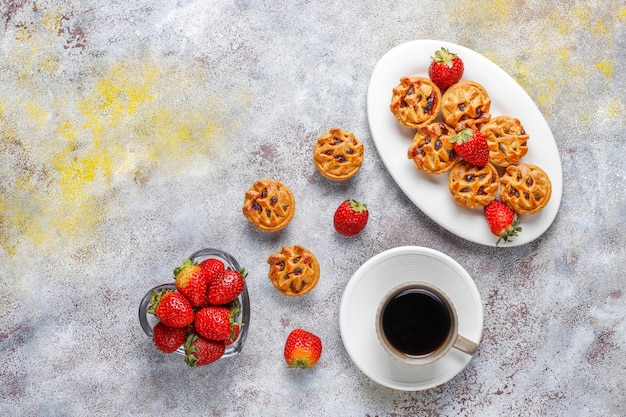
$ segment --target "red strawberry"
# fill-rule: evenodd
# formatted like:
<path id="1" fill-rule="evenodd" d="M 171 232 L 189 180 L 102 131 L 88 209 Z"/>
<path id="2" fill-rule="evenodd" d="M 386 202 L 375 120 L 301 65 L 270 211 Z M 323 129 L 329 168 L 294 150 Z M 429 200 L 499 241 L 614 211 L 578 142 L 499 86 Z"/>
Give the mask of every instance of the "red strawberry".
<path id="1" fill-rule="evenodd" d="M 211 340 L 225 340 L 232 336 L 234 327 L 242 325 L 234 322 L 234 317 L 238 312 L 238 310 L 231 311 L 229 308 L 221 306 L 209 306 L 203 308 L 196 312 L 194 326 L 197 333 L 204 338 Z"/>
<path id="2" fill-rule="evenodd" d="M 454 145 L 454 151 L 469 163 L 481 167 L 487 164 L 489 156 L 489 146 L 485 138 L 479 130 L 472 128 L 466 128 L 453 136 L 450 140 Z"/>
<path id="3" fill-rule="evenodd" d="M 222 305 L 227 304 L 235 300 L 243 290 L 245 285 L 244 281 L 246 274 L 245 270 L 243 268 L 240 272 L 230 269 L 226 269 L 218 274 L 210 283 L 208 288 L 207 299 L 208 303 L 212 305 Z"/>
<path id="4" fill-rule="evenodd" d="M 495 200 L 484 207 L 484 214 L 491 231 L 494 235 L 499 237 L 496 243 L 497 246 L 501 240 L 507 242 L 511 236 L 518 236 L 518 232 L 522 230 L 517 214 L 513 212 L 510 208 L 498 200 Z"/>
<path id="5" fill-rule="evenodd" d="M 225 269 L 225 265 L 221 260 L 214 258 L 209 258 L 199 263 L 199 266 L 205 271 L 205 275 L 207 278 L 207 282 L 209 282 Z"/>
<path id="6" fill-rule="evenodd" d="M 162 322 L 158 322 L 153 329 L 153 340 L 156 347 L 164 353 L 171 353 L 177 350 L 185 342 L 186 336 L 186 329 L 182 328 L 173 328 L 165 326 Z"/>
<path id="7" fill-rule="evenodd" d="M 443 91 L 453 84 L 457 83 L 462 77 L 464 70 L 464 63 L 458 55 L 447 50 L 447 49 L 443 47 L 435 52 L 434 56 L 431 56 L 431 63 L 428 71 L 430 79 Z"/>
<path id="8" fill-rule="evenodd" d="M 353 236 L 361 232 L 365 227 L 367 223 L 369 214 L 366 204 L 360 203 L 352 199 L 347 199 L 339 205 L 334 214 L 334 226 L 338 233 L 345 236 Z"/>
<path id="9" fill-rule="evenodd" d="M 227 346 L 233 344 L 238 338 L 240 334 L 241 328 L 241 326 L 233 326 L 233 328 L 230 336 L 225 341 L 225 345 Z"/>
<path id="10" fill-rule="evenodd" d="M 193 307 L 199 307 L 205 303 L 208 284 L 205 272 L 201 267 L 190 260 L 186 258 L 180 266 L 174 269 L 175 285 L 178 291 L 187 298 Z"/>
<path id="11" fill-rule="evenodd" d="M 190 325 L 194 320 L 194 315 L 193 308 L 189 301 L 181 294 L 172 290 L 169 290 L 159 293 L 153 291 L 148 312 L 154 314 L 165 326 L 176 328 L 184 328 Z"/>
<path id="12" fill-rule="evenodd" d="M 194 367 L 203 366 L 216 361 L 221 358 L 225 351 L 225 345 L 223 341 L 214 341 L 205 339 L 193 333 L 187 337 L 184 345 L 185 355 L 184 360 L 189 366 Z"/>
<path id="13" fill-rule="evenodd" d="M 322 352 L 322 343 L 320 338 L 312 333 L 302 329 L 294 329 L 289 335 L 286 341 L 284 351 L 284 357 L 289 367 L 296 368 L 309 368 L 315 365 L 318 361 Z"/>

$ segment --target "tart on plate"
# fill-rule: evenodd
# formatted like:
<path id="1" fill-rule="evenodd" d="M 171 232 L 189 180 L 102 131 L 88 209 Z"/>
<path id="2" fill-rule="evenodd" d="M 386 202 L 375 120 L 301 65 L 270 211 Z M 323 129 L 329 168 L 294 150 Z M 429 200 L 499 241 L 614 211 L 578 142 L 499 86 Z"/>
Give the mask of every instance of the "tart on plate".
<path id="1" fill-rule="evenodd" d="M 482 167 L 471 164 L 464 160 L 460 160 L 453 167 L 450 172 L 448 180 L 448 184 L 451 195 L 456 203 L 471 209 L 480 208 L 485 206 L 495 199 L 498 191 L 498 173 L 495 167 L 489 163 Z"/>
<path id="2" fill-rule="evenodd" d="M 417 169 L 434 174 L 439 174 L 449 171 L 458 159 L 453 143 L 450 140 L 455 133 L 453 128 L 443 123 L 431 123 L 419 128 L 413 138 L 412 143 L 408 150 L 407 155 L 409 159 L 412 159 Z"/>
<path id="3" fill-rule="evenodd" d="M 489 147 L 489 161 L 496 166 L 501 167 L 518 164 L 522 158 L 528 151 L 528 147 L 527 143 L 529 136 L 525 131 L 519 119 L 508 116 L 498 116 L 493 118 L 481 127 L 480 131 L 487 140 Z"/>
<path id="4" fill-rule="evenodd" d="M 490 113 L 491 103 L 491 99 L 486 89 L 480 84 L 474 81 L 468 80 L 462 80 L 448 88 L 443 95 L 441 108 L 444 121 L 449 125 L 460 131 L 467 127 L 472 127 L 479 129 L 481 125 L 489 121 L 491 117 Z"/>
<path id="5" fill-rule="evenodd" d="M 438 115 L 441 108 L 441 103 L 442 95 L 438 86 L 429 79 L 424 77 L 402 77 L 399 84 L 393 89 L 390 109 L 395 118 L 403 125 L 410 128 L 416 128 L 434 121 Z"/>
<path id="6" fill-rule="evenodd" d="M 533 164 L 521 164 L 507 166 L 505 173 L 500 177 L 500 197 L 501 201 L 518 214 L 535 214 L 542 210 L 548 203 L 551 197 L 552 189 L 550 178 L 544 170 Z"/>

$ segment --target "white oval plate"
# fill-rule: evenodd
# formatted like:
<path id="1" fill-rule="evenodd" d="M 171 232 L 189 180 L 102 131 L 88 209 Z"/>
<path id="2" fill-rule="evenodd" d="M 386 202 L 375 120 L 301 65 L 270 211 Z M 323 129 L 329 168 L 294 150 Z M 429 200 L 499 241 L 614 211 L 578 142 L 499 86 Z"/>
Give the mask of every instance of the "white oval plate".
<path id="1" fill-rule="evenodd" d="M 529 135 L 528 152 L 521 162 L 535 164 L 543 169 L 551 179 L 552 193 L 549 203 L 542 211 L 534 215 L 520 216 L 523 230 L 516 238 L 499 246 L 517 246 L 531 242 L 543 234 L 553 222 L 559 209 L 562 193 L 562 169 L 558 149 L 548 124 L 530 97 L 507 73 L 485 57 L 465 47 L 447 42 L 434 40 L 417 40 L 402 44 L 388 51 L 379 61 L 373 71 L 367 92 L 367 111 L 370 129 L 375 145 L 384 164 L 399 187 L 418 208 L 437 223 L 449 231 L 467 240 L 489 246 L 495 246 L 497 238 L 491 233 L 483 216 L 483 210 L 471 210 L 455 204 L 447 186 L 448 174 L 433 175 L 417 170 L 412 160 L 406 156 L 416 130 L 404 127 L 395 119 L 389 108 L 393 89 L 403 76 L 428 76 L 430 57 L 443 46 L 463 58 L 465 70 L 462 79 L 473 80 L 483 85 L 492 99 L 491 116 L 506 115 L 518 118 Z"/>
<path id="2" fill-rule="evenodd" d="M 407 246 L 394 248 L 378 254 L 366 261 L 354 274 L 345 288 L 340 305 L 340 333 L 347 352 L 357 367 L 367 376 L 378 383 L 393 389 L 408 391 L 426 390 L 445 383 L 461 372 L 473 357 L 454 349 L 450 350 L 443 358 L 434 363 L 417 367 L 400 363 L 389 356 L 380 344 L 376 334 L 375 323 L 376 311 L 383 296 L 394 287 L 408 281 L 424 281 L 438 287 L 448 295 L 455 306 L 459 320 L 459 333 L 467 338 L 479 343 L 482 335 L 483 325 L 483 308 L 480 295 L 474 282 L 465 269 L 449 256 L 435 250 L 422 247 Z"/>

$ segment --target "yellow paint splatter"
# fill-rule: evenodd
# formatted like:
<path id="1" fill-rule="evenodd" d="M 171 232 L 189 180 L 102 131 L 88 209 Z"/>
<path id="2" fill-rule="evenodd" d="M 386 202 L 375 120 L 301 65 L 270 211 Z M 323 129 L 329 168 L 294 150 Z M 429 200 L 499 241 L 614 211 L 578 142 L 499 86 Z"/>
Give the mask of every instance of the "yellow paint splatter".
<path id="1" fill-rule="evenodd" d="M 0 112 L 6 127 L 0 126 L 0 151 L 14 154 L 22 166 L 6 173 L 6 193 L 0 197 L 0 246 L 10 255 L 15 254 L 20 242 L 28 242 L 42 250 L 52 250 L 64 241 L 91 241 L 97 236 L 100 225 L 109 213 L 108 197 L 112 190 L 141 173 L 140 186 L 149 181 L 149 174 L 158 169 L 174 174 L 184 173 L 190 165 L 206 163 L 206 158 L 219 150 L 222 134 L 226 128 L 221 115 L 225 106 L 220 97 L 206 91 L 204 70 L 191 66 L 174 66 L 160 64 L 149 58 L 114 62 L 110 67 L 98 68 L 100 76 L 83 80 L 80 91 L 61 84 L 49 95 L 49 85 L 41 86 L 34 74 L 47 73 L 56 76 L 52 62 L 58 62 L 59 57 L 51 54 L 46 42 L 39 44 L 35 36 L 13 52 L 8 58 L 21 67 L 12 90 L 0 94 Z M 22 115 L 27 115 L 29 131 L 15 130 L 7 140 L 2 133 L 8 125 L 25 126 Z M 245 93 L 241 93 L 240 99 L 244 103 Z M 8 115 L 4 108 L 11 108 Z"/>
<path id="2" fill-rule="evenodd" d="M 612 62 L 608 60 L 604 60 L 599 62 L 595 65 L 595 66 L 605 78 L 610 79 L 613 74 L 614 71 Z"/>
<path id="3" fill-rule="evenodd" d="M 624 113 L 624 105 L 621 101 L 617 99 L 614 99 L 607 105 L 606 109 L 606 113 L 609 118 L 613 119 L 617 119 L 622 117 Z"/>
<path id="4" fill-rule="evenodd" d="M 483 30 L 489 30 L 501 27 L 508 22 L 514 6 L 513 2 L 506 0 L 464 0 L 455 3 L 452 9 L 452 17 L 458 20 L 465 20 L 470 16 L 473 26 L 479 24 Z M 472 10 L 472 14 L 468 14 L 468 10 Z"/>

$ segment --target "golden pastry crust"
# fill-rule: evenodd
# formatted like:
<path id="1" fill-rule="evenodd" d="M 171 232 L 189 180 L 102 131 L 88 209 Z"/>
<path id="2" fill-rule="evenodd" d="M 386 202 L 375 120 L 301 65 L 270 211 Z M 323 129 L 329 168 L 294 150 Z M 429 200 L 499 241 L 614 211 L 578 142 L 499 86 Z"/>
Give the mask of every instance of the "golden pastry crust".
<path id="1" fill-rule="evenodd" d="M 510 165 L 500 179 L 500 200 L 518 214 L 534 214 L 542 210 L 549 202 L 551 195 L 551 182 L 547 173 L 537 166 L 532 164 L 522 164 L 518 165 Z"/>
<path id="2" fill-rule="evenodd" d="M 311 251 L 299 245 L 292 246 L 283 246 L 280 252 L 270 255 L 267 260 L 269 267 L 269 271 L 268 276 L 277 290 L 288 296 L 300 296 L 309 292 L 316 286 L 320 276 L 320 267 L 316 257 Z"/>
<path id="3" fill-rule="evenodd" d="M 496 169 L 492 164 L 488 163 L 483 167 L 479 167 L 471 164 L 464 160 L 461 160 L 454 165 L 449 174 L 448 183 L 449 189 L 453 197 L 454 201 L 458 204 L 472 209 L 484 207 L 494 200 L 498 191 L 498 173 Z"/>
<path id="4" fill-rule="evenodd" d="M 287 226 L 293 218 L 296 206 L 294 196 L 289 188 L 279 181 L 271 179 L 257 180 L 250 189 L 246 192 L 242 209 L 243 213 L 250 223 L 261 230 L 271 232 L 281 230 Z"/>
<path id="5" fill-rule="evenodd" d="M 319 137 L 313 151 L 313 157 L 315 165 L 318 171 L 325 177 L 332 180 L 345 180 L 350 178 L 358 172 L 362 165 L 364 154 L 364 145 L 356 138 L 354 134 L 338 128 L 333 128 Z"/>
<path id="6" fill-rule="evenodd" d="M 489 146 L 489 161 L 496 166 L 505 167 L 518 164 L 523 156 L 528 152 L 527 142 L 530 137 L 525 131 L 519 119 L 508 116 L 497 116 L 482 126 L 480 130 L 487 141 Z"/>
<path id="7" fill-rule="evenodd" d="M 444 121 L 458 131 L 460 131 L 467 127 L 474 127 L 478 130 L 481 125 L 489 121 L 491 117 L 490 113 L 491 99 L 485 88 L 480 84 L 476 82 L 468 80 L 462 80 L 448 88 L 443 95 L 441 108 Z"/>
<path id="8" fill-rule="evenodd" d="M 416 128 L 434 121 L 440 111 L 442 95 L 439 87 L 428 78 L 420 77 L 403 77 L 393 91 L 390 109 L 394 116 L 401 124 L 410 128 Z"/>
<path id="9" fill-rule="evenodd" d="M 439 174 L 449 171 L 458 160 L 458 156 L 454 150 L 454 146 L 450 140 L 455 133 L 453 128 L 443 123 L 430 123 L 430 124 L 420 127 L 414 136 L 413 141 L 407 152 L 408 159 L 412 159 L 417 169 L 434 174 Z"/>

